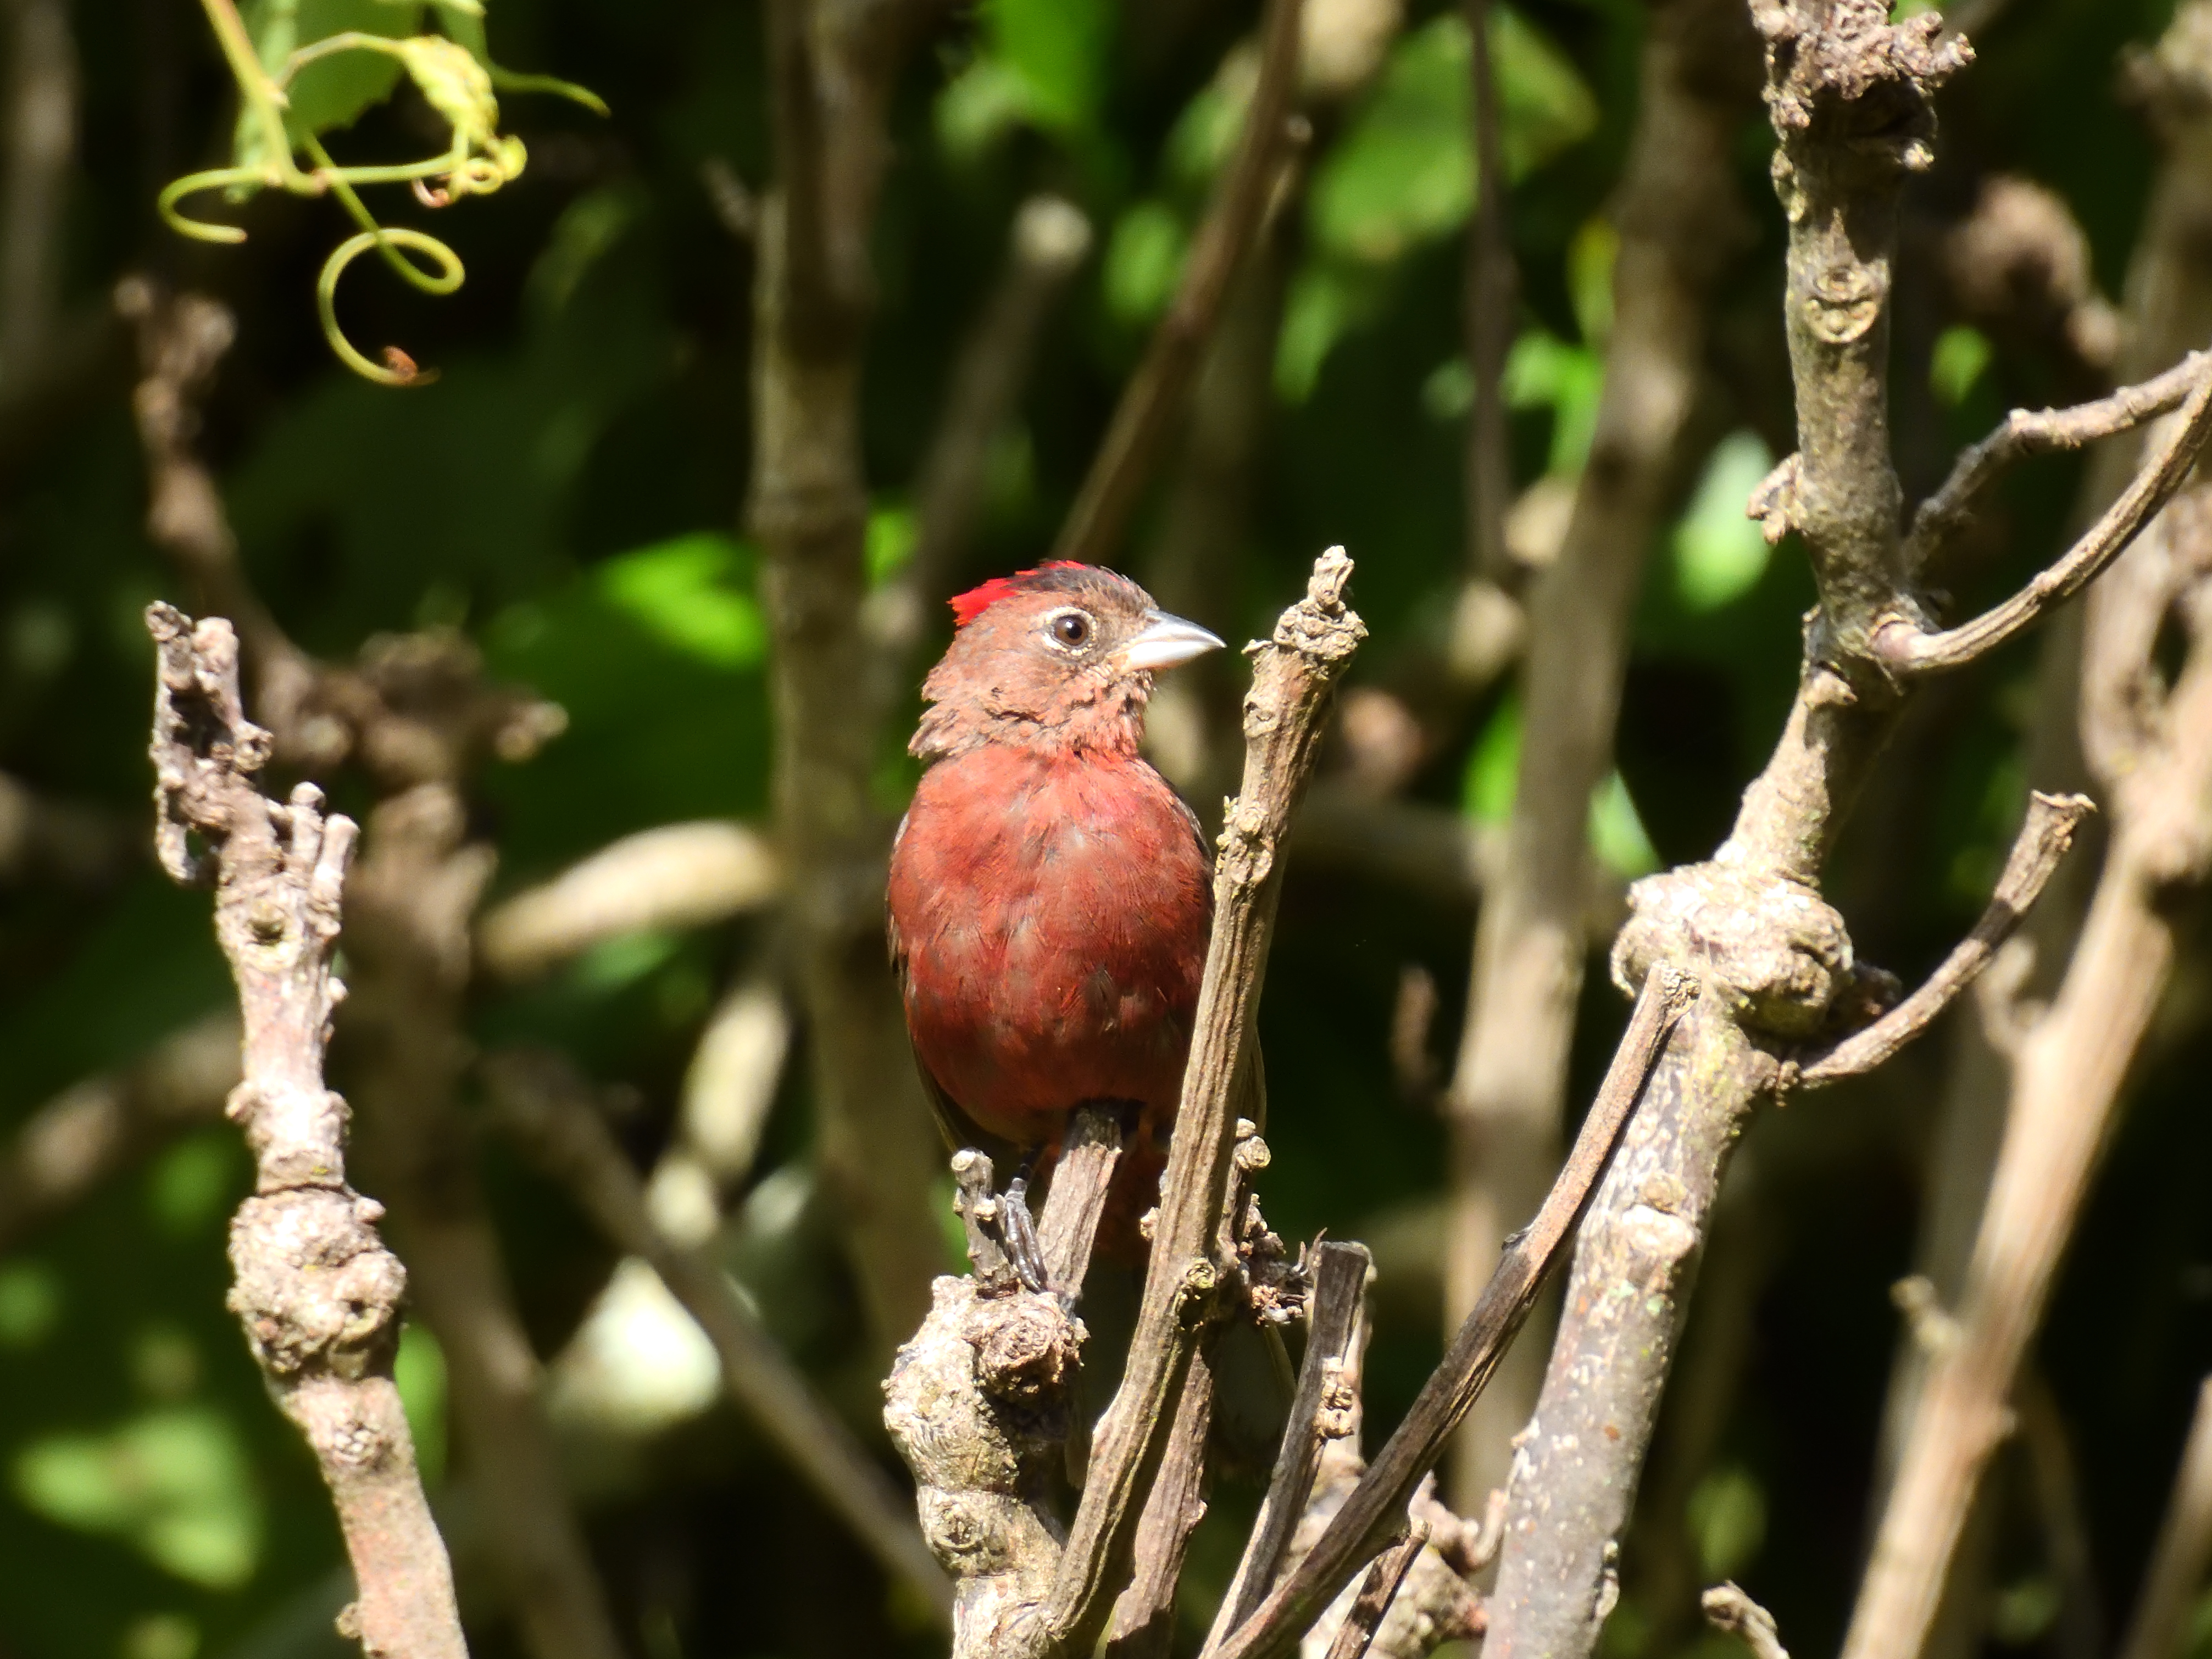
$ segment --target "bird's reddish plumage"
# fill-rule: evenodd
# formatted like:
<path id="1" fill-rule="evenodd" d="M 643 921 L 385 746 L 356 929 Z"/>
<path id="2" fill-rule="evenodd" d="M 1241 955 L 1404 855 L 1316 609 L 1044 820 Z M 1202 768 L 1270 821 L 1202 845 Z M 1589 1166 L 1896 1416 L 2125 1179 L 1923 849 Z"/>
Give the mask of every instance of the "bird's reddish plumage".
<path id="1" fill-rule="evenodd" d="M 1055 1146 L 1079 1105 L 1113 1102 L 1130 1113 L 1136 1138 L 1110 1200 L 1104 1243 L 1110 1254 L 1135 1249 L 1135 1217 L 1152 1202 L 1180 1091 L 1211 922 L 1210 857 L 1194 817 L 1137 750 L 1152 673 L 1129 668 L 1121 648 L 1162 618 L 1141 588 L 1113 573 L 1059 562 L 989 582 L 951 601 L 962 627 L 924 688 L 931 704 L 913 746 L 928 763 L 893 851 L 887 896 L 893 951 L 915 1052 L 949 1139 L 1019 1153 Z M 1066 636 L 1070 608 L 1090 619 L 1076 636 Z"/>

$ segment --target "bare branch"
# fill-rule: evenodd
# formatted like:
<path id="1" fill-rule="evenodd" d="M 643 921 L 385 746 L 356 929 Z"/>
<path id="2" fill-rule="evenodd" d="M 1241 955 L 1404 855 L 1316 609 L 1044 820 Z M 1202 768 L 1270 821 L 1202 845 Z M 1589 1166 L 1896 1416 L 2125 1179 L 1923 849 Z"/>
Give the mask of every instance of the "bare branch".
<path id="1" fill-rule="evenodd" d="M 242 1076 L 226 1112 L 243 1127 L 257 1162 L 257 1186 L 232 1223 L 230 1253 L 235 1279 L 229 1300 L 276 1401 L 307 1438 L 331 1494 L 355 1571 L 358 1598 L 341 1620 L 368 1654 L 465 1659 L 448 1560 L 422 1491 L 408 1426 L 391 1373 L 406 1274 L 374 1231 L 382 1208 L 345 1184 L 345 1103 L 323 1085 L 324 1046 L 340 990 L 330 967 L 356 828 L 347 817 L 323 815 L 320 791 L 301 783 L 282 806 L 261 796 L 256 780 L 270 751 L 270 734 L 246 719 L 240 695 L 237 639 L 228 621 L 211 617 L 195 625 L 169 605 L 155 604 L 146 614 L 160 656 L 152 753 L 158 781 L 157 836 L 166 869 L 179 882 L 216 887 L 216 929 L 237 982 L 244 1027 Z M 204 856 L 188 852 L 188 830 L 207 845 Z"/>
<path id="2" fill-rule="evenodd" d="M 1717 1631 L 1741 1638 L 1755 1659 L 1789 1659 L 1773 1617 L 1731 1581 L 1705 1590 L 1700 1601 L 1707 1623 Z"/>
<path id="3" fill-rule="evenodd" d="M 1616 317 L 1605 346 L 1605 377 L 1588 461 L 1575 483 L 1561 548 L 1528 592 L 1523 739 L 1510 828 L 1475 929 L 1467 1006 L 1447 1103 L 1452 1140 L 1451 1212 L 1447 1231 L 1445 1329 L 1454 1328 L 1476 1301 L 1498 1258 L 1498 1239 L 1536 1206 L 1559 1167 L 1576 1011 L 1597 926 L 1609 937 L 1621 915 L 1617 902 L 1593 905 L 1595 893 L 1617 885 L 1588 852 L 1589 803 L 1609 769 L 1644 562 L 1686 463 L 1713 289 L 1747 236 L 1731 156 L 1757 88 L 1757 47 L 1739 0 L 1692 0 L 1653 9 L 1643 50 L 1638 114 L 1626 171 L 1611 210 L 1621 236 L 1612 283 Z M 1447 1485 L 1457 1504 L 1470 1504 L 1505 1480 L 1511 1437 L 1525 1424 L 1541 1377 L 1541 1342 L 1517 1347 L 1462 1433 Z"/>
<path id="4" fill-rule="evenodd" d="M 762 907 L 779 896 L 782 889 L 781 863 L 768 838 L 745 824 L 722 819 L 663 826 L 623 838 L 575 864 L 551 880 L 514 896 L 493 908 L 478 925 L 477 947 L 484 970 L 508 981 L 531 978 L 611 939 L 647 929 L 674 929 L 709 925 Z"/>
<path id="5" fill-rule="evenodd" d="M 1794 1082 L 1803 1086 L 1817 1086 L 1875 1069 L 1914 1041 L 1942 1011 L 1983 972 L 2021 924 L 2070 847 L 2076 827 L 2094 805 L 2085 795 L 2054 796 L 2033 791 L 2025 820 L 1989 904 L 1972 930 L 1918 989 L 1878 1020 L 1802 1064 Z"/>
<path id="6" fill-rule="evenodd" d="M 1079 1294 L 1086 1278 L 1092 1245 L 1110 1193 L 1121 1149 L 1121 1127 L 1113 1111 L 1086 1108 L 1079 1110 L 1052 1172 L 1053 1198 L 1040 1224 L 1040 1238 L 1052 1285 L 1072 1295 Z"/>
<path id="7" fill-rule="evenodd" d="M 1268 0 L 1262 31 L 1260 73 L 1246 114 L 1243 136 L 1194 237 L 1178 289 L 1125 390 L 1080 491 L 1053 548 L 1052 558 L 1092 564 L 1109 562 L 1177 416 L 1238 266 L 1258 234 L 1277 175 L 1297 70 L 1302 0 Z"/>
<path id="8" fill-rule="evenodd" d="M 2200 374 L 2160 447 L 2100 520 L 2061 557 L 2014 595 L 1969 623 L 1939 632 L 1925 632 L 1908 619 L 1893 616 L 1879 625 L 1873 636 L 1875 653 L 1891 672 L 1907 676 L 1955 668 L 1988 653 L 2033 623 L 2045 611 L 2075 594 L 2104 571 L 2186 482 L 2208 438 L 2212 438 L 2212 374 Z"/>
<path id="9" fill-rule="evenodd" d="M 0 1255 L 10 1251 L 121 1170 L 179 1133 L 220 1120 L 229 1092 L 240 1081 L 238 1018 L 228 1012 L 210 1016 L 168 1036 L 149 1054 L 122 1071 L 79 1082 L 33 1112 L 0 1156 Z"/>
<path id="10" fill-rule="evenodd" d="M 1175 1419 L 1133 1541 L 1133 1577 L 1115 1601 L 1101 1659 L 1165 1659 L 1174 1634 L 1176 1595 L 1190 1536 L 1206 1510 L 1203 1496 L 1214 1392 L 1210 1341 L 1192 1357 Z"/>
<path id="11" fill-rule="evenodd" d="M 2199 1387 L 2194 1412 L 2157 1537 L 2119 1659 L 2175 1659 L 2180 1654 L 2190 1609 L 2212 1559 L 2212 1377 Z"/>
<path id="12" fill-rule="evenodd" d="M 1352 1607 L 1328 1650 L 1327 1659 L 1364 1659 L 1408 1574 L 1431 1537 L 1427 1522 L 1415 1519 L 1401 1536 L 1376 1559 Z"/>
<path id="13" fill-rule="evenodd" d="M 729 1397 L 890 1575 L 949 1617 L 951 1587 L 927 1547 L 902 1498 L 751 1313 L 720 1268 L 702 1250 L 674 1243 L 651 1218 L 642 1182 L 606 1127 L 585 1085 L 564 1060 L 550 1054 L 509 1052 L 488 1058 L 483 1069 L 502 1125 L 527 1154 L 568 1191 L 611 1244 L 651 1265 L 714 1343 Z"/>
<path id="14" fill-rule="evenodd" d="M 1909 570 L 1921 573 L 1939 563 L 1948 547 L 1983 508 L 1989 491 L 2007 469 L 2031 455 L 2080 449 L 2094 441 L 2132 430 L 2181 406 L 2212 371 L 2212 355 L 2196 351 L 2160 375 L 2097 400 L 2066 409 L 2014 410 L 1994 432 L 1960 455 L 1946 483 L 1917 508 L 1905 550 Z"/>
<path id="15" fill-rule="evenodd" d="M 1222 1659 L 1271 1659 L 1287 1651 L 1324 1607 L 1388 1541 L 1409 1503 L 1527 1315 L 1606 1165 L 1651 1071 L 1695 989 L 1694 982 L 1662 963 L 1646 981 L 1629 1025 L 1566 1164 L 1532 1222 L 1509 1239 L 1492 1281 L 1409 1411 L 1313 1548 L 1218 1650 Z"/>
<path id="16" fill-rule="evenodd" d="M 1280 844 L 1312 767 L 1330 689 L 1366 631 L 1342 599 L 1353 565 L 1339 548 L 1316 560 L 1305 599 L 1283 613 L 1270 640 L 1254 647 L 1254 683 L 1245 703 L 1246 762 L 1242 790 L 1227 809 L 1215 874 L 1214 920 L 1137 1328 L 1120 1390 L 1099 1429 L 1088 1479 L 1042 1618 L 1048 1647 L 1060 1653 L 1085 1651 L 1110 1605 L 1109 1583 L 1128 1549 L 1162 1431 L 1173 1422 L 1201 1311 L 1224 1271 L 1214 1256 L 1235 1142 L 1237 1091 L 1252 1065 L 1252 1030 L 1281 881 Z"/>
<path id="17" fill-rule="evenodd" d="M 1342 1392 L 1346 1369 L 1358 1366 L 1352 1346 L 1359 1337 L 1359 1316 L 1372 1257 L 1362 1245 L 1324 1242 L 1315 1249 L 1307 1319 L 1307 1345 L 1267 1490 L 1207 1641 L 1211 1650 L 1249 1617 L 1273 1585 L 1298 1523 L 1305 1513 L 1323 1448 L 1346 1425 Z"/>
<path id="18" fill-rule="evenodd" d="M 2044 1309 L 2127 1073 L 2170 975 L 2176 948 L 2170 894 L 2177 884 L 2202 878 L 2212 854 L 2212 636 L 2197 611 L 2190 655 L 2163 714 L 2164 741 L 2115 793 L 2112 845 L 2086 924 L 2055 1002 L 2021 1041 L 2004 1139 L 1976 1237 L 1952 1340 L 1931 1358 L 1845 1642 L 1844 1659 L 1910 1659 L 1924 1643 L 1980 1477 L 2011 1420 L 2007 1401 Z M 2212 531 L 2212 521 L 2192 513 L 2188 521 Z"/>
<path id="19" fill-rule="evenodd" d="M 386 790 L 459 780 L 492 754 L 508 761 L 526 760 L 566 726 L 564 711 L 526 692 L 488 681 L 477 647 L 451 629 L 370 638 L 354 666 L 317 662 L 291 641 L 246 578 L 219 489 L 196 450 L 200 403 L 236 332 L 229 310 L 202 295 L 173 295 L 143 275 L 125 279 L 115 289 L 115 309 L 136 327 L 142 374 L 131 399 L 149 474 L 149 538 L 195 587 L 206 608 L 233 617 L 276 755 L 301 770 L 321 775 L 354 759 Z"/>
<path id="20" fill-rule="evenodd" d="M 1757 0 L 1751 16 L 1767 45 L 1767 108 L 1778 144 L 1771 172 L 1789 227 L 1785 313 L 1800 451 L 1768 490 L 1769 532 L 1784 523 L 1801 532 L 1819 592 L 1796 701 L 1767 763 L 1747 790 L 1731 834 L 1711 860 L 1638 882 L 1613 963 L 1617 984 L 1637 985 L 1660 963 L 1696 975 L 1705 988 L 1650 1078 L 1647 1099 L 1583 1223 L 1559 1331 L 1510 1493 L 1511 1508 L 1490 1611 L 1490 1650 L 1581 1659 L 1594 1650 L 1721 1177 L 1747 1120 L 1778 1079 L 1771 1048 L 1816 1036 L 1855 977 L 1847 930 L 1817 885 L 1827 852 L 1888 731 L 1899 696 L 1866 662 L 1869 634 L 1901 602 L 1901 497 L 1888 433 L 1889 291 L 1903 180 L 1932 161 L 1933 92 L 1972 55 L 1925 15 L 1893 24 L 1883 0 Z"/>

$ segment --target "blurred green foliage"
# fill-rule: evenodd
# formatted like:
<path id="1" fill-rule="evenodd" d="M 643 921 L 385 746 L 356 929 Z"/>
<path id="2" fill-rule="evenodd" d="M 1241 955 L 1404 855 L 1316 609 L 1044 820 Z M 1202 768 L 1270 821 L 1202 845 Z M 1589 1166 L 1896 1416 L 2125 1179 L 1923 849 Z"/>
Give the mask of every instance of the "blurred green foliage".
<path id="1" fill-rule="evenodd" d="M 97 308 L 116 276 L 146 269 L 223 296 L 241 319 L 204 437 L 246 564 L 284 626 L 316 651 L 348 656 L 375 633 L 434 626 L 568 710 L 567 733 L 526 766 L 494 766 L 476 791 L 477 828 L 497 843 L 501 892 L 641 828 L 767 809 L 770 724 L 759 560 L 740 533 L 752 256 L 715 220 L 702 163 L 726 162 L 757 190 L 769 182 L 758 4 L 723 0 L 494 0 L 503 63 L 588 82 L 615 112 L 604 123 L 556 100 L 508 113 L 530 149 L 526 172 L 434 226 L 469 264 L 468 286 L 428 303 L 371 265 L 354 274 L 338 311 L 348 333 L 397 340 L 444 374 L 434 386 L 388 392 L 346 375 L 325 353 L 313 317 L 314 273 L 344 225 L 333 204 L 270 196 L 241 204 L 242 250 L 180 244 L 158 227 L 155 192 L 197 159 L 227 153 L 235 118 L 198 13 L 175 0 L 72 8 L 84 81 L 80 157 L 60 258 L 75 306 Z M 224 1307 L 223 1223 L 249 1169 L 233 1132 L 213 1125 L 176 1142 L 0 1262 L 0 1644 L 27 1659 L 275 1659 L 328 1652 L 343 1596 L 329 1510 L 295 1435 L 271 1408 Z M 1070 499 L 1227 152 L 1250 80 L 1251 6 L 991 0 L 955 16 L 917 60 L 896 108 L 866 413 L 872 571 L 891 574 L 914 538 L 909 493 L 963 331 L 994 281 L 1015 204 L 1039 188 L 1077 201 L 1101 229 L 1101 250 L 1049 327 L 1015 427 L 994 445 L 988 514 L 951 587 L 1035 560 Z M 1456 8 L 1419 3 L 1363 92 L 1318 118 L 1275 319 L 1243 539 L 1203 621 L 1231 638 L 1261 631 L 1320 546 L 1342 541 L 1358 560 L 1357 602 L 1375 631 L 1356 672 L 1417 698 L 1463 569 L 1462 250 L 1474 176 L 1467 134 L 1468 37 Z M 1761 1220 L 1734 1243 L 1761 1253 L 1741 1370 L 1712 1463 L 1672 1525 L 1711 1571 L 1743 1575 L 1796 1647 L 1834 1644 L 1861 1543 L 1894 1323 L 1887 1285 L 1909 1267 L 1931 1107 L 1948 1039 L 1931 1039 L 1883 1080 L 1793 1105 L 1753 1133 Z M 1749 485 L 1793 446 L 1780 325 L 1779 216 L 1765 182 L 1769 139 L 1746 110 L 1737 182 L 1756 228 L 1717 305 L 1703 453 L 1653 540 L 1616 771 L 1592 805 L 1593 844 L 1618 871 L 1702 856 L 1772 741 L 1810 600 L 1795 546 L 1771 550 L 1740 515 Z M 1909 484 L 2014 404 L 2057 396 L 2054 366 L 1952 316 L 1929 247 L 1999 168 L 2067 198 L 2117 294 L 2154 164 L 2109 66 L 2161 26 L 2166 0 L 2019 0 L 1945 99 L 1938 169 L 1909 195 L 1895 396 Z M 2040 1359 L 2075 1434 L 2100 1584 L 2123 1607 L 2138 1572 L 2196 1379 L 2212 1364 L 2211 1122 L 2198 987 L 2148 1060 L 2071 1263 Z M 0 447 L 0 763 L 40 793 L 142 825 L 149 598 L 194 596 L 153 556 L 123 378 L 112 368 Z M 1292 872 L 1262 1021 L 1273 1085 L 1269 1215 L 1285 1235 L 1433 1234 L 1443 1139 L 1433 1111 L 1392 1083 L 1386 1054 L 1404 970 L 1419 968 L 1455 1012 L 1464 986 L 1472 915 L 1376 880 Z M 577 1480 L 622 1627 L 649 1659 L 929 1650 L 850 1542 L 757 1437 L 719 1408 L 613 1454 L 579 1443 Z M 1607 217 L 1632 119 L 1643 9 L 1627 0 L 1526 0 L 1493 11 L 1522 301 L 1506 387 L 1520 483 L 1572 478 L 1587 456 L 1609 321 Z M 0 1123 L 126 1061 L 229 994 L 201 895 L 177 892 L 143 862 L 93 890 L 35 878 L 0 908 Z M 1863 955 L 1912 978 L 1971 921 L 2010 836 L 2035 651 L 2013 651 L 1929 696 L 1838 855 L 1837 890 Z M 693 1044 L 718 994 L 779 945 L 757 921 L 617 941 L 538 985 L 483 989 L 472 1036 L 550 1042 L 634 1092 L 621 1132 L 642 1163 L 665 1144 Z M 810 1175 L 802 1061 L 784 1082 L 728 1256 L 764 1316 L 864 1432 L 878 1398 L 838 1252 L 837 1228 Z M 490 1140 L 482 1153 L 518 1297 L 541 1352 L 558 1352 L 614 1269 L 561 1196 Z M 1411 793 L 1437 809 L 1497 822 L 1509 811 L 1520 740 L 1509 687 L 1455 710 L 1436 734 Z M 393 63 L 368 54 L 330 60 L 299 98 L 351 155 L 423 154 L 442 129 Z M 1408 1399 L 1438 1350 L 1433 1284 L 1389 1267 L 1381 1291 L 1371 1408 L 1379 1426 Z M 1960 589 L 1995 592 L 2046 556 L 2065 523 L 2078 469 L 2039 466 L 2008 486 L 2008 536 Z M 1992 1645 L 2045 1641 L 2039 1547 L 2017 1472 L 2002 1474 Z M 435 1346 L 410 1329 L 399 1381 L 451 1527 L 468 1449 L 447 1443 Z M 264 41 L 336 27 L 398 33 L 430 15 L 391 0 L 262 0 Z M 1642 1597 L 1632 1537 L 1608 1652 L 1659 1656 L 1697 1639 Z M 1194 1589 L 1224 1582 L 1252 1492 L 1218 1493 L 1194 1553 Z M 1591 975 L 1575 1091 L 1595 1079 L 1622 1010 Z M 881 786 L 888 811 L 911 778 L 888 732 Z M 1124 563 L 1147 574 L 1157 515 L 1140 521 Z M 1430 1035 L 1439 1058 L 1457 1036 L 1448 1011 Z"/>

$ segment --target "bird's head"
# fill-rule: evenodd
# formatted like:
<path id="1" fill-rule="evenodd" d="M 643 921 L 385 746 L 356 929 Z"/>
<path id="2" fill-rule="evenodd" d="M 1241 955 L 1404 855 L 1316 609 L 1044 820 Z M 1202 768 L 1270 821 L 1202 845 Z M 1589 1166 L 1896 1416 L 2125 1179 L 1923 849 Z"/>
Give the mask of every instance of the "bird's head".
<path id="1" fill-rule="evenodd" d="M 986 742 L 1007 741 L 1048 748 L 1135 752 L 1155 672 L 1221 647 L 1224 642 L 1203 628 L 1162 612 L 1137 583 L 1102 568 L 1054 562 L 987 583 L 950 601 L 958 623 L 953 642 L 924 683 L 927 708 L 909 748 L 924 759 L 941 758 Z"/>

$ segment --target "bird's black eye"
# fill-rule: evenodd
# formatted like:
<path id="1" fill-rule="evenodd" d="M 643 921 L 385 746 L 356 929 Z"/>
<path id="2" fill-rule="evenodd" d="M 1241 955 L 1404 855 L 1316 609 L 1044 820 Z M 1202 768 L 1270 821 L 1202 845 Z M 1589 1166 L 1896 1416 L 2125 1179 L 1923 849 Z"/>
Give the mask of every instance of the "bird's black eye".
<path id="1" fill-rule="evenodd" d="M 1060 645 L 1071 649 L 1079 648 L 1088 643 L 1092 637 L 1093 625 L 1091 617 L 1079 610 L 1065 610 L 1050 617 L 1048 625 L 1051 636 Z"/>

